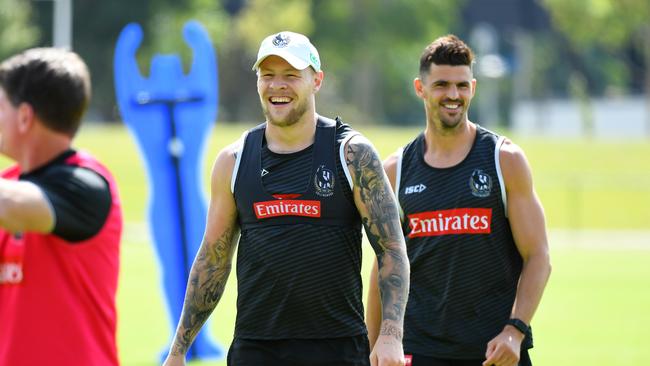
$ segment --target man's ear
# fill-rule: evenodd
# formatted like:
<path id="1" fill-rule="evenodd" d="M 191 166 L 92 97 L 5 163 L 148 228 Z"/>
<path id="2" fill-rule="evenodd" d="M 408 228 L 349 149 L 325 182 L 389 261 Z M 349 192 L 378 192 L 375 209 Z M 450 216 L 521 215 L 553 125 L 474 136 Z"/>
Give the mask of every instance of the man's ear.
<path id="1" fill-rule="evenodd" d="M 418 77 L 419 78 L 415 78 L 413 82 L 415 92 L 418 97 L 422 98 L 423 96 L 423 85 L 421 79 Z"/>
<path id="2" fill-rule="evenodd" d="M 314 92 L 316 92 L 321 88 L 324 77 L 324 73 L 323 71 L 319 71 L 314 73 Z"/>
<path id="3" fill-rule="evenodd" d="M 26 133 L 33 126 L 35 117 L 35 113 L 33 107 L 29 104 L 24 102 L 19 105 L 18 110 L 18 131 L 21 133 Z"/>

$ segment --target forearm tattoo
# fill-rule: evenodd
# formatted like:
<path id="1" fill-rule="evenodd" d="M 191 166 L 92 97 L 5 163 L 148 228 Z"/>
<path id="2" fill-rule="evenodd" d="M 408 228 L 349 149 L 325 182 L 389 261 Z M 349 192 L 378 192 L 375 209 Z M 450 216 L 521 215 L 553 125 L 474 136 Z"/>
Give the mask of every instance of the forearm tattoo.
<path id="1" fill-rule="evenodd" d="M 358 190 L 363 209 L 360 210 L 368 239 L 377 254 L 379 269 L 378 283 L 382 302 L 382 317 L 384 321 L 388 320 L 392 321 L 390 328 L 383 324 L 381 334 L 391 335 L 401 340 L 401 330 L 408 293 L 409 285 L 409 264 L 405 249 L 404 238 L 401 230 L 396 202 L 391 192 L 389 183 L 384 174 L 382 164 L 372 146 L 365 142 L 355 143 L 351 141 L 348 145 L 346 152 L 346 161 L 353 173 L 355 186 Z"/>
<path id="2" fill-rule="evenodd" d="M 401 341 L 403 336 L 401 328 L 387 322 L 381 325 L 380 335 L 383 335 L 392 336 Z"/>
<path id="3" fill-rule="evenodd" d="M 191 269 L 182 312 L 171 353 L 173 355 L 184 355 L 204 323 L 215 308 L 224 291 L 227 279 L 231 269 L 232 255 L 234 250 L 233 240 L 236 230 L 228 228 L 220 238 L 213 243 L 203 242 Z"/>

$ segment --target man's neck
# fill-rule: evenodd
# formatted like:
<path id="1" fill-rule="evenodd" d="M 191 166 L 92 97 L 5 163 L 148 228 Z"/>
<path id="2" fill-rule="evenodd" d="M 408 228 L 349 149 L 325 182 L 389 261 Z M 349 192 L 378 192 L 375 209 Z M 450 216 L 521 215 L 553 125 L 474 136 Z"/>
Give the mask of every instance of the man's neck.
<path id="1" fill-rule="evenodd" d="M 463 161 L 471 149 L 476 135 L 476 125 L 468 120 L 461 122 L 454 130 L 442 132 L 428 125 L 425 131 L 425 152 L 424 157 L 426 162 L 430 165 L 434 167 L 442 168 L 454 166 Z"/>
<path id="2" fill-rule="evenodd" d="M 21 150 L 21 155 L 17 161 L 23 173 L 32 171 L 46 164 L 71 147 L 71 138 L 65 135 L 58 133 L 46 133 L 33 138 L 26 142 Z"/>
<path id="3" fill-rule="evenodd" d="M 317 118 L 317 113 L 306 113 L 297 123 L 287 126 L 277 126 L 267 122 L 265 134 L 268 148 L 275 153 L 290 153 L 303 150 L 313 144 L 315 137 Z"/>

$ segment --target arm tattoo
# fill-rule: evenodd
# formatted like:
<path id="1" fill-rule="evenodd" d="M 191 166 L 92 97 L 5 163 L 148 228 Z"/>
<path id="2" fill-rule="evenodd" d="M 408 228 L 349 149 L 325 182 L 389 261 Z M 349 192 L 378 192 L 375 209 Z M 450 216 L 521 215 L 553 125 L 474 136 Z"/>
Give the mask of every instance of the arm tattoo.
<path id="1" fill-rule="evenodd" d="M 402 339 L 402 330 L 401 328 L 387 322 L 385 322 L 382 326 L 380 331 L 380 335 L 383 335 L 392 336 L 401 341 Z"/>
<path id="2" fill-rule="evenodd" d="M 396 202 L 378 156 L 371 145 L 364 141 L 354 143 L 350 140 L 346 152 L 346 162 L 353 173 L 355 188 L 358 190 L 362 208 L 360 210 L 368 239 L 377 255 L 379 268 L 378 281 L 381 296 L 383 325 L 380 334 L 393 336 L 401 341 L 401 332 L 409 285 L 409 262 L 406 254 L 404 238 L 402 232 Z"/>
<path id="3" fill-rule="evenodd" d="M 222 296 L 231 267 L 232 256 L 234 251 L 233 239 L 237 231 L 232 228 L 227 228 L 221 237 L 213 243 L 203 241 L 192 267 L 189 278 L 182 312 L 171 353 L 173 355 L 184 355 L 204 323 L 212 312 Z"/>
<path id="4" fill-rule="evenodd" d="M 378 245 L 384 250 L 387 246 L 387 242 L 398 242 L 402 232 L 399 225 L 397 209 L 390 193 L 389 183 L 384 178 L 382 164 L 372 146 L 365 144 L 354 144 L 350 141 L 346 155 L 346 162 L 355 174 L 354 184 L 359 190 L 361 200 L 366 207 L 369 215 L 363 218 L 364 224 L 367 229 L 367 235 L 372 235 L 377 241 L 372 245 Z"/>

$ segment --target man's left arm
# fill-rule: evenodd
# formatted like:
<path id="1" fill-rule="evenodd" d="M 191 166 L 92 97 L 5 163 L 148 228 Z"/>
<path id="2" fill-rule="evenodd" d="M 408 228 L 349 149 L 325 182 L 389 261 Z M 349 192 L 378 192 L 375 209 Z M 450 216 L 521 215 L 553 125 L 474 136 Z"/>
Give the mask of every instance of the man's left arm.
<path id="1" fill-rule="evenodd" d="M 54 221 L 54 214 L 51 206 L 43 191 L 36 185 L 30 182 L 9 180 L 0 178 L 0 227 L 8 231 L 13 233 L 29 231 L 35 232 L 48 233 L 53 229 Z"/>
<path id="2" fill-rule="evenodd" d="M 539 304 L 550 273 L 551 269 L 543 208 L 533 186 L 531 170 L 522 149 L 507 139 L 500 151 L 500 162 L 507 193 L 507 212 L 514 240 L 518 250 L 523 260 L 523 266 L 512 311 L 511 318 L 518 319 L 529 325 Z M 507 366 L 516 365 L 519 359 L 520 347 L 524 337 L 520 330 L 511 325 L 505 325 L 503 331 L 488 343 L 484 365 Z"/>
<path id="3" fill-rule="evenodd" d="M 404 313 L 408 297 L 410 269 L 404 238 L 402 233 L 396 200 L 377 153 L 370 142 L 361 136 L 354 136 L 346 146 L 346 160 L 354 185 L 353 190 L 355 202 L 361 216 L 367 237 L 377 256 L 378 268 L 378 286 L 380 291 L 382 320 L 379 336 L 371 353 L 371 364 L 385 366 L 404 365 L 402 340 Z"/>

